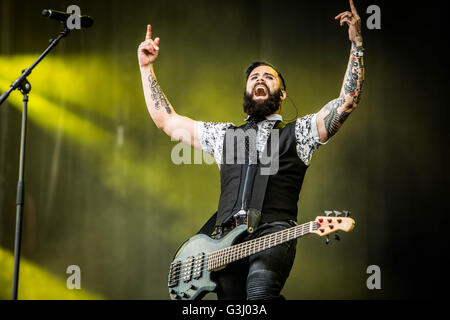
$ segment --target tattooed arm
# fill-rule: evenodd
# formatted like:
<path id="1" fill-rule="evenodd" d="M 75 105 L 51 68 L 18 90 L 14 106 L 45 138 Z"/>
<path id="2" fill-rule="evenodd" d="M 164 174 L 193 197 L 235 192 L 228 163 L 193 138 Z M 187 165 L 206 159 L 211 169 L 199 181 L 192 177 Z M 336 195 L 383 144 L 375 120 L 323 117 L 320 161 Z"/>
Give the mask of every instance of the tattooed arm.
<path id="1" fill-rule="evenodd" d="M 145 99 L 148 111 L 151 117 L 158 128 L 162 130 L 168 135 L 175 140 L 179 140 L 197 148 L 202 149 L 197 135 L 197 129 L 196 131 L 197 122 L 189 118 L 177 114 L 158 84 L 154 70 L 153 65 L 159 53 L 159 38 L 151 39 L 151 26 L 148 25 L 145 41 L 141 43 L 138 49 L 138 56 Z"/>
<path id="2" fill-rule="evenodd" d="M 357 106 L 359 102 L 364 78 L 363 47 L 361 32 L 361 20 L 357 12 L 352 0 L 350 2 L 351 12 L 345 11 L 334 18 L 339 19 L 341 27 L 345 22 L 349 27 L 349 38 L 351 42 L 351 47 L 349 60 L 342 87 L 339 97 L 331 101 L 322 108 L 317 114 L 316 118 L 320 141 L 325 142 L 333 136 L 339 129 L 350 114 Z"/>

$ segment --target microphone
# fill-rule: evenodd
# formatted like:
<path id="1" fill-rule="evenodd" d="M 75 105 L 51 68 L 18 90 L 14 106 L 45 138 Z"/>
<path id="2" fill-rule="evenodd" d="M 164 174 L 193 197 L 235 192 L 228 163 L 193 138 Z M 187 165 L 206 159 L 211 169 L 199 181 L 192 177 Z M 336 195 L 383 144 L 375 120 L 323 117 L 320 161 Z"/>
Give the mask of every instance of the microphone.
<path id="1" fill-rule="evenodd" d="M 51 9 L 45 9 L 42 11 L 42 15 L 51 19 L 57 20 L 62 22 L 65 23 L 71 15 L 71 14 L 65 12 L 53 10 Z M 83 15 L 85 16 L 79 16 L 80 22 L 80 26 L 83 28 L 88 28 L 92 26 L 94 21 L 90 16 L 89 16 Z"/>

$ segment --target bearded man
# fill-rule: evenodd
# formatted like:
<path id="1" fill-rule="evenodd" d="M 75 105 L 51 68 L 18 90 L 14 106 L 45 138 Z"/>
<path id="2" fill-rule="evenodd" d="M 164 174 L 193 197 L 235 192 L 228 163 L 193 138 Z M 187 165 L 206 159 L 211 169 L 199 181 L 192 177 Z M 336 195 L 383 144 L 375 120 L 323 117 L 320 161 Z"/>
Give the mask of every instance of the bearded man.
<path id="1" fill-rule="evenodd" d="M 239 215 L 247 213 L 251 199 L 251 191 L 256 180 L 255 176 L 248 178 L 252 162 L 249 156 L 252 151 L 249 140 L 243 145 L 237 146 L 233 143 L 234 139 L 226 139 L 240 130 L 254 130 L 256 163 L 260 161 L 261 154 L 265 151 L 269 140 L 276 130 L 277 144 L 277 167 L 268 178 L 263 199 L 260 218 L 253 232 L 241 241 L 252 239 L 294 226 L 297 219 L 297 204 L 304 176 L 309 165 L 314 151 L 327 142 L 339 129 L 358 104 L 364 77 L 363 52 L 361 30 L 361 21 L 352 0 L 350 0 L 351 11 L 344 11 L 334 18 L 339 21 L 341 26 L 347 24 L 351 49 L 347 68 L 339 97 L 331 101 L 316 113 L 307 115 L 288 123 L 284 122 L 280 114 L 281 104 L 286 98 L 286 85 L 282 75 L 269 63 L 260 61 L 252 63 L 246 70 L 246 84 L 243 107 L 247 123 L 239 127 L 231 123 L 218 123 L 195 121 L 187 117 L 178 115 L 163 93 L 157 82 L 153 67 L 159 53 L 160 38 L 151 38 L 151 25 L 147 26 L 146 40 L 139 45 L 138 56 L 146 104 L 151 117 L 158 128 L 174 139 L 182 141 L 214 156 L 221 172 L 221 193 L 217 212 L 214 218 L 215 227 L 214 238 L 219 239 L 236 226 Z M 214 280 L 217 284 L 217 294 L 219 299 L 282 299 L 281 291 L 293 265 L 297 242 L 293 240 L 255 254 L 230 264 L 224 269 L 213 273 Z M 241 162 L 237 161 L 239 154 L 244 154 L 245 161 Z M 189 133 L 179 136 L 179 130 Z M 229 156 L 230 151 L 238 151 L 233 156 Z"/>

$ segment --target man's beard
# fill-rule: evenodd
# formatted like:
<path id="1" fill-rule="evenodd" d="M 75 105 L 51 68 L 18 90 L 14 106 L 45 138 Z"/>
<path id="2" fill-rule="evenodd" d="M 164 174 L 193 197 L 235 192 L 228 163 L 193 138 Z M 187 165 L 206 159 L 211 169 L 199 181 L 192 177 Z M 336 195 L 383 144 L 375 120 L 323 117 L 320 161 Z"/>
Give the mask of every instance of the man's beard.
<path id="1" fill-rule="evenodd" d="M 249 115 L 261 120 L 265 119 L 265 117 L 272 114 L 278 110 L 280 106 L 281 100 L 282 90 L 280 89 L 272 95 L 269 90 L 267 99 L 261 102 L 255 102 L 252 97 L 254 93 L 248 94 L 245 90 L 244 92 L 243 111 Z"/>

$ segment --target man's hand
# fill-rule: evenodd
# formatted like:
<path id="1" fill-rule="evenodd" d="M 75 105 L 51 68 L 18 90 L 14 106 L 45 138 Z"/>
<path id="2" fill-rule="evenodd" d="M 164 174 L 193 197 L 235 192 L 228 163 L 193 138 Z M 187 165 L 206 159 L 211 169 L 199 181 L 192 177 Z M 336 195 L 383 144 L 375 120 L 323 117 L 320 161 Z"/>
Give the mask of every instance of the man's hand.
<path id="1" fill-rule="evenodd" d="M 354 5 L 353 0 L 349 0 L 351 12 L 347 11 L 341 13 L 335 17 L 335 20 L 340 20 L 340 26 L 342 26 L 345 22 L 348 26 L 349 40 L 357 43 L 358 44 L 362 44 L 361 25 L 361 20 Z"/>
<path id="2" fill-rule="evenodd" d="M 153 64 L 157 57 L 159 52 L 159 46 L 160 38 L 151 39 L 151 25 L 148 25 L 145 40 L 139 45 L 138 50 L 138 58 L 140 67 L 144 67 Z"/>

